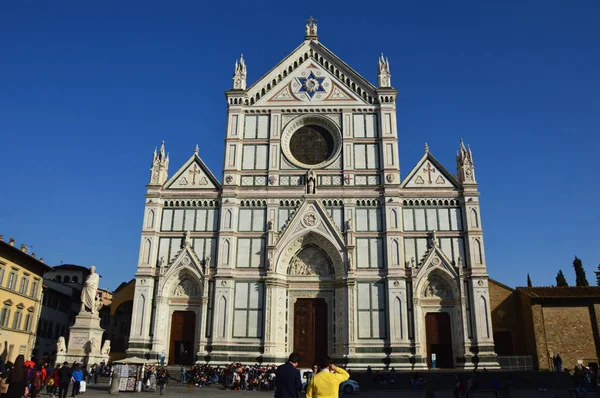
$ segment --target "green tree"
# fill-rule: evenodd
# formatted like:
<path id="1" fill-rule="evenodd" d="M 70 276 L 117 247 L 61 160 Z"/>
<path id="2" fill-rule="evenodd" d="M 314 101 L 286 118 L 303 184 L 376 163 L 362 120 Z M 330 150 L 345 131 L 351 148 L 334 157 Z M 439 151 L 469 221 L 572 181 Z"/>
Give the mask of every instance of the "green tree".
<path id="1" fill-rule="evenodd" d="M 573 265 L 575 271 L 576 277 L 576 286 L 589 286 L 589 284 L 586 277 L 585 271 L 582 264 L 582 261 L 576 256 L 574 260 Z"/>
<path id="2" fill-rule="evenodd" d="M 559 270 L 559 271 L 556 277 L 556 286 L 559 287 L 568 287 L 568 284 L 562 270 Z"/>
<path id="3" fill-rule="evenodd" d="M 529 274 L 527 274 L 527 287 L 533 287 L 531 279 Z"/>
<path id="4" fill-rule="evenodd" d="M 599 264 L 597 269 L 599 270 L 597 271 L 595 271 L 596 276 L 597 280 L 597 286 L 600 286 L 600 264 Z"/>

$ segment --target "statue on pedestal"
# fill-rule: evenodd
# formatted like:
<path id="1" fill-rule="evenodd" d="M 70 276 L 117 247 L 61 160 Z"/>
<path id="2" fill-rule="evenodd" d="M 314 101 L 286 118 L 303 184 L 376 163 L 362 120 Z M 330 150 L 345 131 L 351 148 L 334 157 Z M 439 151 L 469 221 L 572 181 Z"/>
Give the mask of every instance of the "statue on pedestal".
<path id="1" fill-rule="evenodd" d="M 66 348 L 65 338 L 62 336 L 61 335 L 58 339 L 57 346 L 57 353 L 66 353 L 67 349 Z"/>
<path id="2" fill-rule="evenodd" d="M 98 314 L 99 308 L 96 299 L 99 281 L 99 274 L 95 273 L 95 266 L 91 266 L 89 270 L 90 273 L 85 282 L 82 288 L 81 297 L 81 305 L 80 314 L 87 312 L 94 314 Z"/>

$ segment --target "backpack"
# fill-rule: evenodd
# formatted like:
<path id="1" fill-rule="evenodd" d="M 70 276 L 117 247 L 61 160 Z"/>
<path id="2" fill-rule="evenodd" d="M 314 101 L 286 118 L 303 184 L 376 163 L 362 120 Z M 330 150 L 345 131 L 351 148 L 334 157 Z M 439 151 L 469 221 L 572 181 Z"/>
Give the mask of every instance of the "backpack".
<path id="1" fill-rule="evenodd" d="M 34 372 L 32 376 L 32 385 L 36 390 L 40 390 L 43 386 L 43 373 L 40 371 L 38 370 Z"/>

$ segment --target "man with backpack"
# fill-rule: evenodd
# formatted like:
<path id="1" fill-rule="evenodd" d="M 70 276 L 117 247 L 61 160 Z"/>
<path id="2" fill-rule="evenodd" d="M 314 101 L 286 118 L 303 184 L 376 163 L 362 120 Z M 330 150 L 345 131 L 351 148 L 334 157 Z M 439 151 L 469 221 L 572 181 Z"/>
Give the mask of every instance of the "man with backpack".
<path id="1" fill-rule="evenodd" d="M 30 388 L 30 398 L 38 398 L 40 392 L 44 385 L 44 374 L 42 371 L 42 364 L 37 364 L 35 368 L 31 374 L 30 383 L 31 387 Z"/>

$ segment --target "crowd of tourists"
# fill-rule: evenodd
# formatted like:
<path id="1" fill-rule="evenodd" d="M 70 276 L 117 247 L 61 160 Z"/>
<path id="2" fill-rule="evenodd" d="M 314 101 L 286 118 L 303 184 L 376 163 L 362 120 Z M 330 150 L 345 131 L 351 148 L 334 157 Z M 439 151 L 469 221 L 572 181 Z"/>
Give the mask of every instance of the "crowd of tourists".
<path id="1" fill-rule="evenodd" d="M 197 364 L 189 369 L 182 367 L 181 370 L 180 381 L 189 384 L 193 386 L 202 387 L 210 385 L 220 385 L 233 390 L 270 390 L 274 389 L 276 365 L 247 365 L 237 362 L 226 366 L 212 366 L 205 364 Z"/>
<path id="2" fill-rule="evenodd" d="M 164 395 L 165 389 L 169 381 L 170 375 L 168 371 L 164 366 L 146 365 L 143 371 L 143 390 L 151 392 L 155 392 L 158 386 L 160 395 Z"/>
<path id="3" fill-rule="evenodd" d="M 0 393 L 3 398 L 19 398 L 23 397 L 38 398 L 43 389 L 52 397 L 65 398 L 72 383 L 71 398 L 85 394 L 87 384 L 93 383 L 98 384 L 98 378 L 102 373 L 107 371 L 107 366 L 103 363 L 99 365 L 94 364 L 89 369 L 76 362 L 70 365 L 66 362 L 61 365 L 53 366 L 43 361 L 25 361 L 24 355 L 19 355 L 13 363 L 9 361 L 5 363 L 0 357 Z"/>

